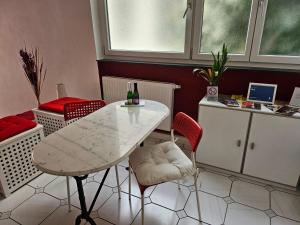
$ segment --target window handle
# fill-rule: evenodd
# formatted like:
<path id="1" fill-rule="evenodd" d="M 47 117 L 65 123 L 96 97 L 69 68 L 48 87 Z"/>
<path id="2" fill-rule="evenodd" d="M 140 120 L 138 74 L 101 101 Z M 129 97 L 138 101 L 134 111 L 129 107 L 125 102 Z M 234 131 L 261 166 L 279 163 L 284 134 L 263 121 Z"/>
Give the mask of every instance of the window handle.
<path id="1" fill-rule="evenodd" d="M 183 15 L 183 20 L 185 18 L 188 11 L 188 10 L 192 8 L 192 4 L 190 0 L 188 0 L 186 9 Z"/>
<path id="2" fill-rule="evenodd" d="M 241 140 L 237 140 L 237 141 L 236 145 L 237 143 L 237 147 L 240 147 L 241 145 Z"/>
<path id="3" fill-rule="evenodd" d="M 254 150 L 255 146 L 255 143 L 253 141 L 250 145 L 250 149 L 253 150 Z"/>

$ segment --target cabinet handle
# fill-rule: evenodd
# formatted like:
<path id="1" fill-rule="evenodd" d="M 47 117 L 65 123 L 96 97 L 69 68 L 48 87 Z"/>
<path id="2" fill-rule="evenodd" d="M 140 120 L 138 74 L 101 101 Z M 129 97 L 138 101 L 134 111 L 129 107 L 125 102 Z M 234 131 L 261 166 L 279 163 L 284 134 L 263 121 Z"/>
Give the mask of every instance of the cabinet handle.
<path id="1" fill-rule="evenodd" d="M 237 141 L 236 145 L 237 143 L 237 147 L 240 147 L 241 145 L 241 140 L 237 140 Z"/>
<path id="2" fill-rule="evenodd" d="M 255 147 L 255 143 L 253 141 L 250 145 L 250 149 L 253 150 Z"/>

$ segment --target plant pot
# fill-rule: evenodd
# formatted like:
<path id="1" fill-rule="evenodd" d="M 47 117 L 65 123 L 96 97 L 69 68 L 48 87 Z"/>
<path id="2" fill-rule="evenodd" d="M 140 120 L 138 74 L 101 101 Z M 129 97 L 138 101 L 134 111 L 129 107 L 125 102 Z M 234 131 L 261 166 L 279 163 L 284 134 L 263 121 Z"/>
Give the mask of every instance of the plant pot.
<path id="1" fill-rule="evenodd" d="M 210 101 L 218 101 L 218 86 L 207 86 L 207 100 Z"/>

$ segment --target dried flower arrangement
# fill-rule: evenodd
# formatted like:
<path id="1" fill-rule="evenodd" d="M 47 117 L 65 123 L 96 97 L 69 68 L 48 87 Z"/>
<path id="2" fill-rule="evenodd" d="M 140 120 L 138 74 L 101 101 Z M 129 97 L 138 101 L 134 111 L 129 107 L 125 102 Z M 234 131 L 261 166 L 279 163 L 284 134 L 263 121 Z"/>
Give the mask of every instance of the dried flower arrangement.
<path id="1" fill-rule="evenodd" d="M 20 50 L 20 52 L 19 52 L 23 62 L 22 66 L 24 70 L 26 78 L 30 83 L 35 95 L 37 99 L 38 105 L 40 105 L 40 97 L 41 91 L 44 81 L 46 77 L 47 69 L 44 69 L 43 59 L 40 60 L 39 52 L 38 48 L 33 49 L 35 50 L 27 51 L 26 46 L 25 48 Z"/>

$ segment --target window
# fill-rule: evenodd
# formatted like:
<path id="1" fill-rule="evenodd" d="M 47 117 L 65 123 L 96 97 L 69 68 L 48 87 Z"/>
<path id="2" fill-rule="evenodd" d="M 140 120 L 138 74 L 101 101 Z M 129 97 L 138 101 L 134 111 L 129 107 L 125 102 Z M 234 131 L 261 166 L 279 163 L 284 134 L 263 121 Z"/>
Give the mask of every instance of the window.
<path id="1" fill-rule="evenodd" d="M 227 1 L 213 0 L 206 0 L 204 3 L 203 19 L 202 32 L 200 44 L 200 52 L 206 53 L 210 53 L 212 51 L 218 51 L 222 46 L 224 42 L 226 42 L 232 54 L 244 54 L 245 52 L 247 34 L 250 14 L 251 6 L 251 0 L 246 0 L 242 1 L 238 0 Z"/>
<path id="2" fill-rule="evenodd" d="M 150 61 L 161 61 L 162 57 L 167 62 L 205 63 L 212 59 L 211 52 L 219 52 L 224 42 L 228 46 L 230 57 L 230 63 L 237 63 L 234 65 L 246 65 L 253 66 L 270 65 L 270 67 L 280 67 L 285 63 L 291 68 L 300 68 L 300 0 L 170 0 L 99 0 L 100 7 L 101 37 L 98 41 L 104 48 L 105 57 Z"/>
<path id="3" fill-rule="evenodd" d="M 202 59 L 206 59 L 210 58 L 211 51 L 218 52 L 222 47 L 223 43 L 227 44 L 230 53 L 235 60 L 249 60 L 250 47 L 253 30 L 253 25 L 249 22 L 255 19 L 255 7 L 258 5 L 249 0 L 204 0 L 199 2 L 199 4 L 196 9 L 197 16 L 196 17 L 196 29 L 199 30 L 194 40 L 196 44 L 194 51 L 194 58 Z"/>
<path id="4" fill-rule="evenodd" d="M 170 53 L 177 54 L 177 57 L 184 56 L 186 44 L 188 24 L 187 17 L 182 18 L 187 7 L 187 0 L 119 0 L 107 0 L 106 3 L 108 27 L 108 43 L 106 52 L 112 54 L 126 51 L 130 55 L 137 55 L 142 52 L 145 57 L 148 53 L 149 57 L 155 53 Z"/>
<path id="5" fill-rule="evenodd" d="M 290 63 L 299 63 L 300 49 L 300 18 L 299 14 L 300 10 L 300 0 L 289 0 L 288 2 L 284 0 L 269 0 L 267 1 L 261 1 L 258 23 L 255 39 L 255 49 L 253 60 L 267 62 Z"/>

